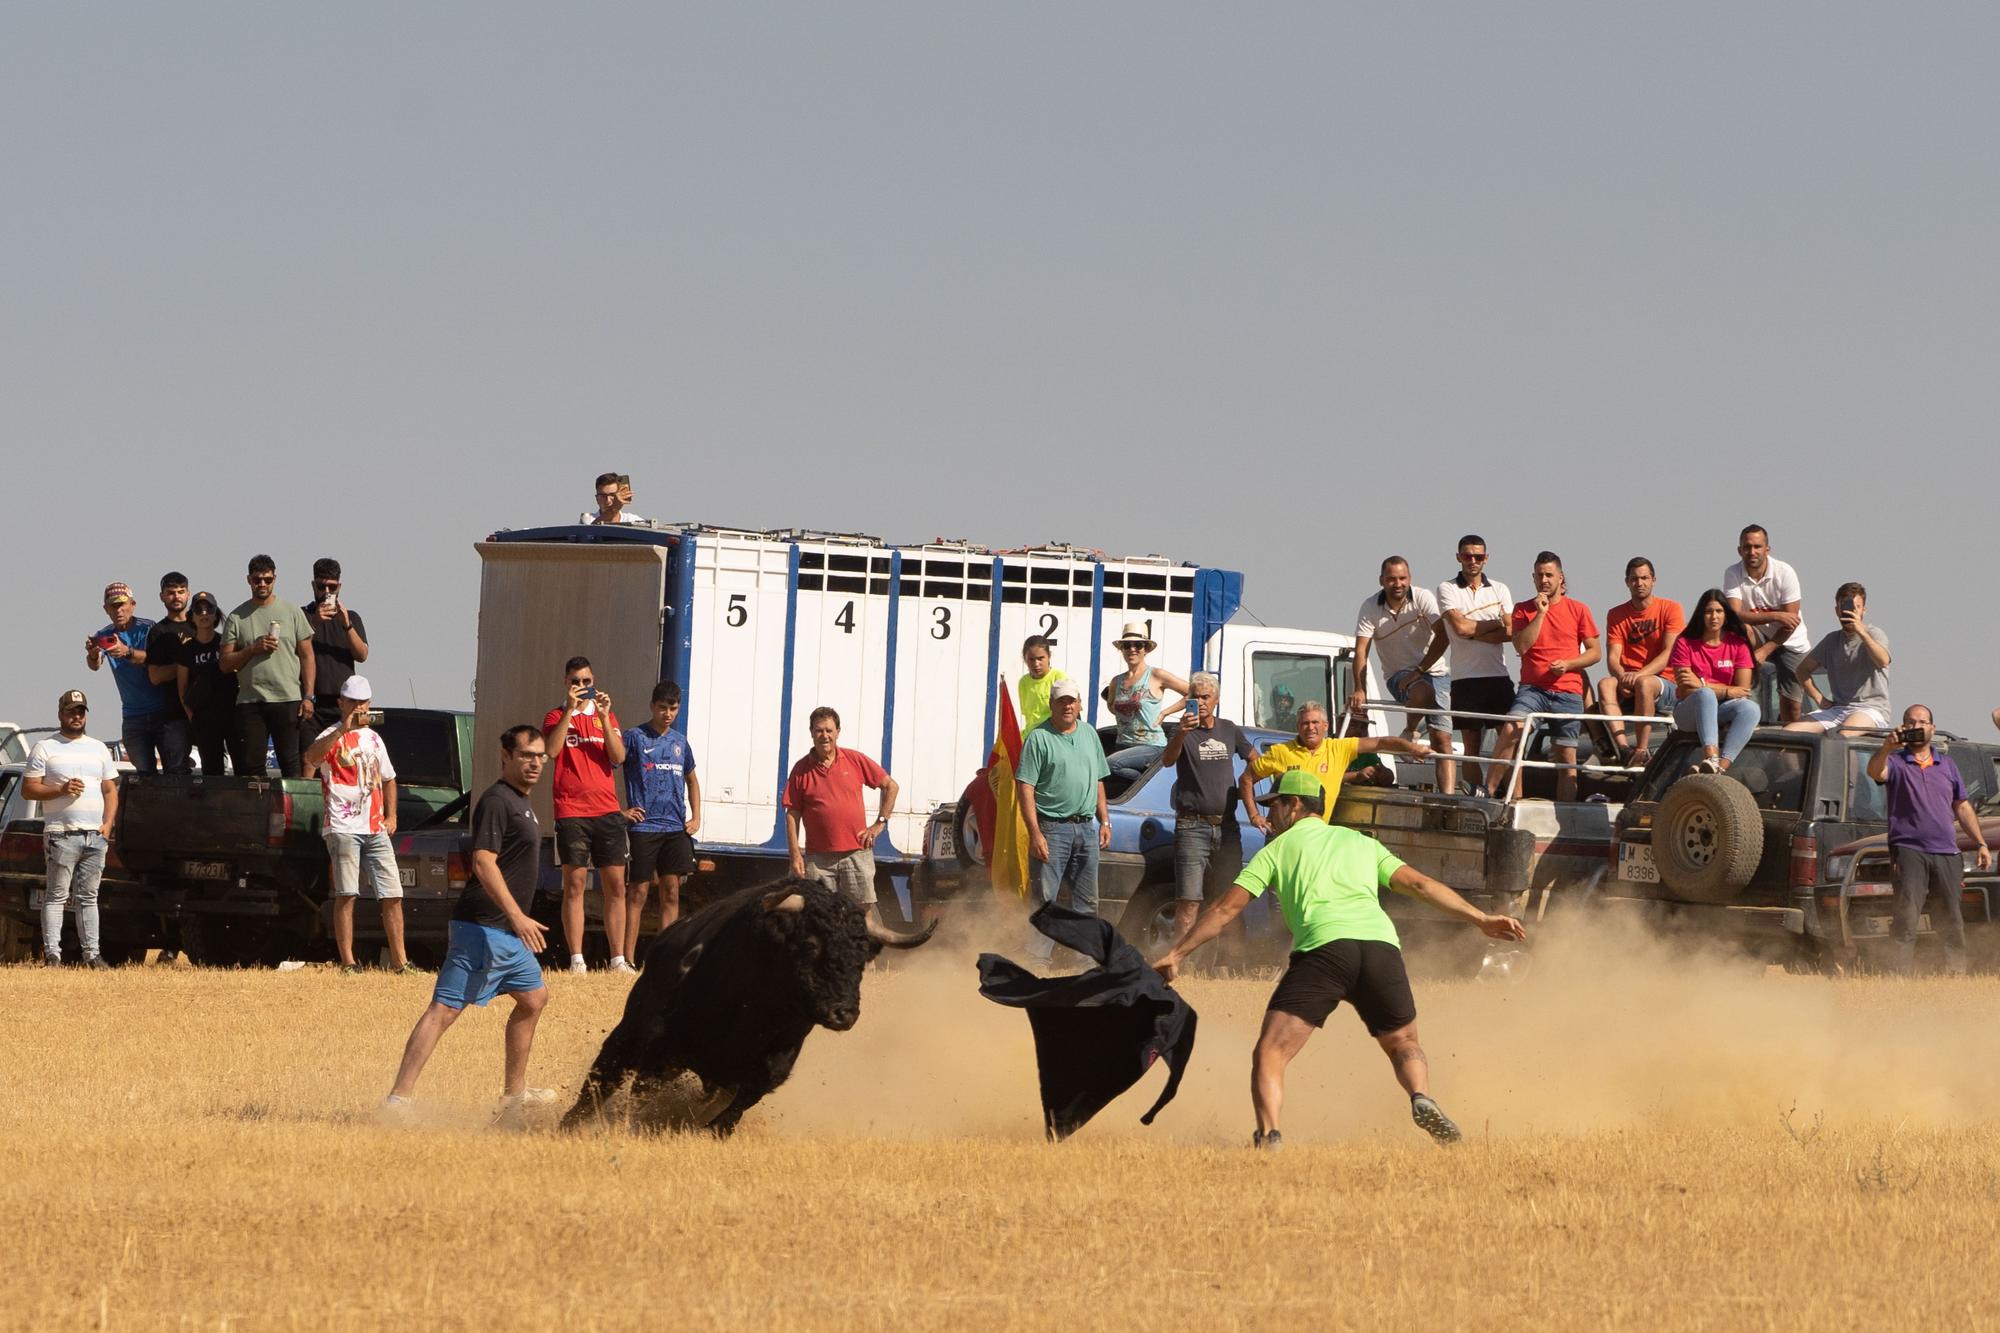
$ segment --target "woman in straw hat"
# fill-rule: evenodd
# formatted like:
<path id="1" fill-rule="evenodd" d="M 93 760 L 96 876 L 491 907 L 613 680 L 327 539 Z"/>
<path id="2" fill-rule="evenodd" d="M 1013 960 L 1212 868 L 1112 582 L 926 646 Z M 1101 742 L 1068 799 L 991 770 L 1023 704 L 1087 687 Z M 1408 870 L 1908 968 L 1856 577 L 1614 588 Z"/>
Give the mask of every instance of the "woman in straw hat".
<path id="1" fill-rule="evenodd" d="M 1102 693 L 1117 720 L 1116 750 L 1107 757 L 1112 777 L 1132 781 L 1153 764 L 1165 750 L 1166 738 L 1160 719 L 1186 706 L 1187 680 L 1147 663 L 1147 655 L 1157 647 L 1143 622 L 1127 622 L 1114 645 L 1124 656 L 1127 670 L 1112 678 Z M 1163 707 L 1168 689 L 1184 697 L 1170 708 Z"/>

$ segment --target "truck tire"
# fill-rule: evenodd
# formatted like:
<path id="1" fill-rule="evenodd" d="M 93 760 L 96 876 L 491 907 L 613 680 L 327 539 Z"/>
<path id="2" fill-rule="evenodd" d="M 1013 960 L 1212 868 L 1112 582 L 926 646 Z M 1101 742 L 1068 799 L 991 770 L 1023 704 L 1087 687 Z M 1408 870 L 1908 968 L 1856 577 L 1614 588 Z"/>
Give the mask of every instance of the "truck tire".
<path id="1" fill-rule="evenodd" d="M 1128 901 L 1117 925 L 1118 933 L 1150 960 L 1171 946 L 1174 938 L 1172 909 L 1178 895 L 1174 883 L 1156 880 L 1142 883 Z"/>
<path id="2" fill-rule="evenodd" d="M 1653 854 L 1662 885 L 1683 901 L 1727 904 L 1751 881 L 1764 851 L 1764 826 L 1753 796 L 1740 782 L 1721 774 L 1692 774 L 1671 784 L 1661 798 L 1650 829 Z"/>
<path id="3" fill-rule="evenodd" d="M 979 844 L 979 834 L 970 803 L 962 800 L 956 806 L 953 816 L 953 838 L 955 855 L 961 869 L 969 871 L 984 868 L 984 861 Z"/>

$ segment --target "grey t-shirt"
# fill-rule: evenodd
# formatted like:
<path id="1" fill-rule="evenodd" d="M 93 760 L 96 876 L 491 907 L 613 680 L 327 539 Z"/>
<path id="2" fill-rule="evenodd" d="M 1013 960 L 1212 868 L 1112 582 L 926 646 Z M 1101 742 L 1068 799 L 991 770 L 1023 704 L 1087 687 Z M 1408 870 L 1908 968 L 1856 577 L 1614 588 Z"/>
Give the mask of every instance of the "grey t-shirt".
<path id="1" fill-rule="evenodd" d="M 1234 722 L 1217 717 L 1212 728 L 1198 728 L 1187 735 L 1176 763 L 1176 779 L 1171 797 L 1176 812 L 1218 817 L 1229 813 L 1229 801 L 1237 785 L 1237 772 L 1231 755 L 1253 763 L 1258 757 L 1257 749 Z"/>
<path id="2" fill-rule="evenodd" d="M 251 646 L 275 626 L 278 646 L 274 652 L 253 657 L 238 669 L 238 703 L 299 702 L 302 695 L 302 667 L 298 652 L 298 644 L 312 639 L 313 630 L 303 613 L 295 605 L 276 597 L 262 606 L 247 600 L 230 613 L 222 628 L 221 637 L 225 647 L 240 650 Z"/>
<path id="3" fill-rule="evenodd" d="M 1876 667 L 1859 635 L 1849 635 L 1842 629 L 1824 636 L 1812 649 L 1811 656 L 1827 674 L 1832 704 L 1864 706 L 1877 713 L 1885 723 L 1892 721 L 1887 669 Z M 1871 623 L 1865 629 L 1884 650 L 1889 649 L 1889 637 L 1884 629 Z"/>

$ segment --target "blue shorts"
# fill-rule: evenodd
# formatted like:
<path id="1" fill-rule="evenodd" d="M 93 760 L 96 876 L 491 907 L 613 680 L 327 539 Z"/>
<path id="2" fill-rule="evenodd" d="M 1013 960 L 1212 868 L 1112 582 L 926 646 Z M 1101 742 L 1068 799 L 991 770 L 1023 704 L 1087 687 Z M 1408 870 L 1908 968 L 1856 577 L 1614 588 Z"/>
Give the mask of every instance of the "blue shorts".
<path id="1" fill-rule="evenodd" d="M 1392 698 L 1399 703 L 1409 703 L 1410 686 L 1418 679 L 1417 673 L 1411 669 L 1395 673 L 1388 678 L 1386 684 Z M 1436 702 L 1435 707 L 1440 710 L 1448 710 L 1451 703 L 1451 678 L 1444 674 L 1427 674 L 1424 678 L 1432 687 Z M 1448 711 L 1441 711 L 1422 720 L 1422 729 L 1447 734 L 1453 729 L 1451 716 Z"/>
<path id="2" fill-rule="evenodd" d="M 528 992 L 544 985 L 541 967 L 518 936 L 507 930 L 477 923 L 452 920 L 449 925 L 449 945 L 434 988 L 434 1001 L 459 1010 L 470 1004 L 485 1006 L 496 994 Z"/>
<path id="3" fill-rule="evenodd" d="M 1525 684 L 1520 686 L 1508 711 L 1508 715 L 1523 715 L 1531 713 L 1561 713 L 1582 715 L 1586 707 L 1583 694 L 1555 692 Z M 1575 721 L 1551 722 L 1544 720 L 1537 725 L 1549 726 L 1552 743 L 1558 746 L 1576 746 L 1580 733 L 1580 724 Z"/>

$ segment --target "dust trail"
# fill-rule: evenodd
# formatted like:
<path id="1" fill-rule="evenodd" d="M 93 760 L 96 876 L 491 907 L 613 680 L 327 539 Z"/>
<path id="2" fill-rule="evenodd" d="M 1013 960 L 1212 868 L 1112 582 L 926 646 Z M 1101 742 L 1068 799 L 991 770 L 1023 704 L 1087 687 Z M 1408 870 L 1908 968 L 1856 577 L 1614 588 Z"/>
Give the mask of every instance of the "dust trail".
<path id="1" fill-rule="evenodd" d="M 1502 982 L 1416 982 L 1419 1021 L 1436 1095 L 1470 1134 L 1503 1137 L 1609 1128 L 1744 1124 L 1768 1131 L 1788 1106 L 1833 1120 L 1892 1117 L 1945 1126 L 1983 1118 L 2000 1092 L 2000 1072 L 1987 1057 L 1989 1018 L 2000 989 L 1996 980 L 1839 981 L 1782 975 L 1721 954 L 1655 940 L 1636 927 L 1601 918 L 1540 932 L 1525 976 Z M 767 1122 L 775 1133 L 937 1138 L 967 1136 L 1040 1137 L 1032 1042 L 1025 1015 L 978 998 L 972 958 L 982 946 L 1023 959 L 1024 930 L 985 922 L 960 927 L 864 986 L 863 1019 L 851 1034 L 815 1033 L 790 1084 L 768 1103 Z M 1196 1054 L 1180 1095 L 1149 1131 L 1136 1122 L 1166 1076 L 1157 1070 L 1093 1121 L 1084 1135 L 1134 1135 L 1191 1143 L 1230 1144 L 1248 1136 L 1248 1058 L 1272 982 L 1193 979 L 1182 990 L 1201 1014 Z M 1342 1008 L 1291 1068 L 1284 1122 L 1289 1137 L 1326 1139 L 1415 1134 L 1386 1061 L 1349 1010 Z"/>

